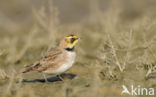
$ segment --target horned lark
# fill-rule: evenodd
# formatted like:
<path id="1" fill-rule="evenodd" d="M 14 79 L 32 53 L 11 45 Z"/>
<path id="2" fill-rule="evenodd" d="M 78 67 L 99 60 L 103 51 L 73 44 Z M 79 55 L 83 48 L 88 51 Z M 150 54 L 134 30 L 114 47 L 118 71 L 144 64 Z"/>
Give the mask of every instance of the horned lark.
<path id="1" fill-rule="evenodd" d="M 31 71 L 35 71 L 42 72 L 44 74 L 54 74 L 58 75 L 66 71 L 70 68 L 71 68 L 75 60 L 76 54 L 74 50 L 74 48 L 76 44 L 77 43 L 79 38 L 75 35 L 71 35 L 64 37 L 60 43 L 58 47 L 55 48 L 50 50 L 46 53 L 44 57 L 43 57 L 38 61 L 33 64 L 30 65 L 25 67 L 24 70 L 21 71 L 21 73 L 26 73 Z"/>

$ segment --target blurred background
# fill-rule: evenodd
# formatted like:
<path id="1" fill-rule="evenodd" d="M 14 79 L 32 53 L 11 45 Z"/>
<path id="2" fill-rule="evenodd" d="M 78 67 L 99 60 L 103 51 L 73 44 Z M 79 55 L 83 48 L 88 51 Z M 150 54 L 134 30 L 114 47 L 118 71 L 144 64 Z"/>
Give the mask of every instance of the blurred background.
<path id="1" fill-rule="evenodd" d="M 119 19 L 124 23 L 128 22 L 130 24 L 131 22 L 135 22 L 135 20 L 144 16 L 146 16 L 150 15 L 154 17 L 156 15 L 155 11 L 156 7 L 156 3 L 155 0 L 127 0 L 117 0 L 119 1 L 113 0 L 87 0 L 83 1 L 77 0 L 53 0 L 52 2 L 49 0 L 16 0 L 12 1 L 8 0 L 1 0 L 0 3 L 0 19 L 1 23 L 0 24 L 1 34 L 8 33 L 15 33 L 19 32 L 20 33 L 24 33 L 29 32 L 32 27 L 38 20 L 36 19 L 38 15 L 45 13 L 46 20 L 45 18 L 44 20 L 48 25 L 48 23 L 52 17 L 51 14 L 56 14 L 59 21 L 60 26 L 71 26 L 74 24 L 92 24 L 96 25 L 95 24 L 94 22 L 98 23 L 102 17 L 105 21 L 105 18 L 101 16 L 101 17 L 98 15 L 102 14 L 106 14 L 108 10 L 112 9 L 112 15 L 117 13 L 113 13 L 119 10 Z M 40 11 L 40 14 L 35 13 L 34 11 Z"/>
<path id="2" fill-rule="evenodd" d="M 59 96 L 64 97 L 93 97 L 97 96 L 100 97 L 107 96 L 116 97 L 121 96 L 122 85 L 140 85 L 143 87 L 151 87 L 156 88 L 156 44 L 156 0 L 0 0 L 0 96 L 9 97 L 52 97 L 50 96 L 57 97 Z M 47 84 L 36 83 L 32 85 L 27 83 L 21 86 L 14 81 L 15 75 L 24 66 L 32 63 L 44 55 L 45 52 L 51 48 L 57 46 L 61 38 L 72 33 L 78 35 L 81 39 L 76 47 L 77 57 L 75 64 L 69 72 L 81 76 L 78 80 L 67 81 L 66 83 L 58 83 L 49 85 Z M 30 74 L 26 74 L 24 78 L 30 79 L 41 78 L 43 77 L 39 74 L 34 73 Z M 127 97 L 131 97 L 131 95 L 124 95 Z M 7 89 L 7 92 L 2 90 Z M 42 91 L 39 94 L 38 91 Z M 39 88 L 40 86 L 44 88 Z M 25 90 L 30 90 L 26 92 Z"/>

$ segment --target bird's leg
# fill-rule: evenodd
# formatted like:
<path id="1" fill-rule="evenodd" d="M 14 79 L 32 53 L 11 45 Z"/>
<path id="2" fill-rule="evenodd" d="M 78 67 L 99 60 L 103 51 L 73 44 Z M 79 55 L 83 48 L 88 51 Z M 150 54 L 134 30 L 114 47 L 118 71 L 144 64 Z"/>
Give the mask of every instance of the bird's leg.
<path id="1" fill-rule="evenodd" d="M 41 74 L 44 76 L 45 82 L 49 82 L 48 81 L 45 74 L 43 73 Z"/>
<path id="2" fill-rule="evenodd" d="M 60 73 L 59 75 L 56 76 L 63 81 L 65 80 L 61 77 Z"/>

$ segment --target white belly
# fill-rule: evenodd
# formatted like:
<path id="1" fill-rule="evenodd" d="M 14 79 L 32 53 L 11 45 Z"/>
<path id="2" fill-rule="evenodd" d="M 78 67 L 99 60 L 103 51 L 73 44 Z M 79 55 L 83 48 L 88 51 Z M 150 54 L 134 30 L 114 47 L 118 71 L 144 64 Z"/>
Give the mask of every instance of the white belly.
<path id="1" fill-rule="evenodd" d="M 49 71 L 45 71 L 45 73 L 59 74 L 64 72 L 68 70 L 70 68 L 71 68 L 75 60 L 76 54 L 75 52 L 67 52 L 68 54 L 67 53 L 67 58 L 66 63 L 61 65 L 58 69 Z"/>

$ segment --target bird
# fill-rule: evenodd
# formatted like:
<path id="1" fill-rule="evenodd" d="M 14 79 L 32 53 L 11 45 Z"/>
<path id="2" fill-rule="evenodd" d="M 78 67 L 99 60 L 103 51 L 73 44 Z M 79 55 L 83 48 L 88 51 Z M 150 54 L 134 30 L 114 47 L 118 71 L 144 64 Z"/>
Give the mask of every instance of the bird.
<path id="1" fill-rule="evenodd" d="M 44 56 L 40 58 L 41 59 L 37 61 L 32 64 L 31 64 L 27 66 L 19 72 L 21 73 L 25 73 L 33 71 L 41 72 L 43 75 L 46 81 L 47 81 L 47 79 L 45 75 L 48 74 L 52 74 L 59 75 L 70 69 L 75 61 L 76 55 L 75 49 L 75 45 L 76 45 L 79 39 L 78 36 L 71 34 L 69 35 L 68 35 L 64 37 L 63 38 L 60 42 L 58 46 L 49 50 Z M 60 76 L 58 77 L 62 80 L 63 80 Z"/>

